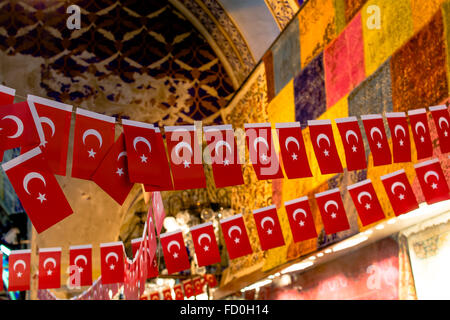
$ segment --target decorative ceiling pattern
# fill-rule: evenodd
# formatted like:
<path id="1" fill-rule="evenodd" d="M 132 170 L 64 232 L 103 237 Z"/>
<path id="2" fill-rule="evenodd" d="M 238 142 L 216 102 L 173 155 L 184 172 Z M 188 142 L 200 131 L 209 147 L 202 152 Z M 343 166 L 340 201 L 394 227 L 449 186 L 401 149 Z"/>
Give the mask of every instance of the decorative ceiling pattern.
<path id="1" fill-rule="evenodd" d="M 294 17 L 299 8 L 298 4 L 292 1 L 288 0 L 265 0 L 269 9 L 270 9 L 273 15 L 276 22 L 282 31 L 287 25 Z"/>

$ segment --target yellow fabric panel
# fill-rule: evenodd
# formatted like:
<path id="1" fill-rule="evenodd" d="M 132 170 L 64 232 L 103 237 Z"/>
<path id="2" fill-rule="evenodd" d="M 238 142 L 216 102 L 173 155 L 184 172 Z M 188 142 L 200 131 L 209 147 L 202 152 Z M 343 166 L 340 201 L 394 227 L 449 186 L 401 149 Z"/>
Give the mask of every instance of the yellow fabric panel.
<path id="1" fill-rule="evenodd" d="M 295 114 L 294 91 L 294 79 L 291 79 L 286 85 L 279 93 L 269 104 L 267 109 L 269 120 L 272 124 L 283 122 L 295 122 Z"/>
<path id="2" fill-rule="evenodd" d="M 364 6 L 361 11 L 362 15 L 366 72 L 366 76 L 370 76 L 386 60 L 413 35 L 413 25 L 410 0 L 370 0 Z M 368 8 L 379 8 L 374 12 L 378 12 L 380 16 L 380 29 L 373 28 L 369 29 L 368 21 L 371 21 L 376 14 L 369 10 L 370 14 L 368 12 Z"/>
<path id="3" fill-rule="evenodd" d="M 414 30 L 414 34 L 423 28 L 430 20 L 434 15 L 440 8 L 441 4 L 447 0 L 425 0 L 427 1 L 419 0 L 411 0 L 411 7 Z"/>

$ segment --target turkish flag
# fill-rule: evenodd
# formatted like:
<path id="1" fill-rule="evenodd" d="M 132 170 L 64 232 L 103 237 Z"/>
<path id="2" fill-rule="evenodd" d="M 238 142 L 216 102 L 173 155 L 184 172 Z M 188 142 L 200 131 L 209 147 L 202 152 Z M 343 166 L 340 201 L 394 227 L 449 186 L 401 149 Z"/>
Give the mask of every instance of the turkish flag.
<path id="1" fill-rule="evenodd" d="M 218 246 L 216 239 L 212 222 L 202 224 L 191 227 L 190 231 L 196 254 L 198 265 L 200 267 L 215 264 L 221 262 L 221 258 Z"/>
<path id="2" fill-rule="evenodd" d="M 346 159 L 347 169 L 350 171 L 357 170 L 361 170 L 367 168 L 367 162 L 365 152 L 365 148 L 360 128 L 356 117 L 349 117 L 345 118 L 335 119 L 341 138 L 344 148 Z"/>
<path id="3" fill-rule="evenodd" d="M 231 217 L 224 219 L 220 220 L 223 235 L 226 245 L 228 253 L 230 259 L 238 258 L 252 253 L 253 252 L 248 236 L 242 215 L 243 214 L 238 214 Z"/>
<path id="4" fill-rule="evenodd" d="M 9 272 L 8 287 L 8 291 L 26 291 L 30 289 L 30 269 L 31 251 L 29 248 L 24 250 L 15 250 L 10 252 L 9 259 Z"/>
<path id="5" fill-rule="evenodd" d="M 158 236 L 160 235 L 160 232 L 166 215 L 162 198 L 160 192 L 153 192 L 152 195 L 152 205 L 154 213 L 155 221 L 155 225 Z"/>
<path id="6" fill-rule="evenodd" d="M 408 114 L 412 133 L 416 148 L 417 154 L 417 160 L 431 157 L 433 154 L 433 149 L 428 122 L 428 117 L 425 108 L 408 111 Z"/>
<path id="7" fill-rule="evenodd" d="M 231 125 L 223 125 L 221 126 L 212 126 L 204 127 L 204 131 L 206 140 L 211 159 L 211 164 L 216 188 L 221 188 L 230 186 L 241 185 L 244 183 L 242 174 L 242 170 L 237 147 L 236 141 L 234 136 L 234 132 Z"/>
<path id="8" fill-rule="evenodd" d="M 141 246 L 142 240 L 142 238 L 131 239 L 132 253 L 132 261 L 136 256 Z"/>
<path id="9" fill-rule="evenodd" d="M 343 168 L 339 157 L 338 152 L 336 147 L 332 129 L 331 120 L 309 120 L 308 123 L 312 145 L 321 172 L 323 174 L 339 173 L 343 172 Z"/>
<path id="10" fill-rule="evenodd" d="M 186 298 L 190 298 L 190 297 L 194 296 L 194 290 L 193 285 L 191 280 L 186 280 L 182 282 L 183 286 L 184 293 L 186 297 Z"/>
<path id="11" fill-rule="evenodd" d="M 142 237 L 141 238 L 135 239 L 131 240 L 133 257 L 135 257 L 141 247 L 140 259 L 142 259 L 142 266 L 140 262 L 140 266 L 139 268 L 143 274 L 139 275 L 143 278 L 141 280 L 145 278 L 146 279 L 150 279 L 149 271 L 155 267 L 152 266 L 153 260 L 154 256 L 155 258 L 154 252 L 150 261 L 150 252 L 149 247 L 145 245 L 145 241 L 142 245 L 142 247 L 141 249 Z M 147 244 L 149 243 L 148 238 L 146 239 Z"/>
<path id="12" fill-rule="evenodd" d="M 450 152 L 450 117 L 449 112 L 446 105 L 442 105 L 438 106 L 434 106 L 429 108 L 430 111 L 434 120 L 435 125 L 438 133 L 439 140 L 441 153 L 446 153 Z"/>
<path id="13" fill-rule="evenodd" d="M 182 289 L 182 285 L 180 284 L 178 284 L 174 286 L 175 300 L 184 300 L 184 295 Z"/>
<path id="14" fill-rule="evenodd" d="M 184 243 L 183 236 L 181 230 L 172 232 L 165 233 L 160 235 L 160 239 L 166 265 L 169 274 L 171 274 L 185 270 L 190 268 L 190 264 L 189 259 L 186 248 Z"/>
<path id="15" fill-rule="evenodd" d="M 283 165 L 286 174 L 289 179 L 293 179 L 311 177 L 312 174 L 308 160 L 304 141 L 301 128 L 299 122 L 295 122 L 291 123 L 276 123 L 276 127 L 278 135 Z"/>
<path id="16" fill-rule="evenodd" d="M 165 300 L 173 300 L 172 291 L 170 287 L 168 288 L 167 288 L 162 291 L 164 299 Z"/>
<path id="17" fill-rule="evenodd" d="M 49 289 L 60 288 L 60 279 L 61 257 L 61 248 L 47 248 L 39 250 L 39 278 L 38 289 Z"/>
<path id="18" fill-rule="evenodd" d="M 298 242 L 310 239 L 317 238 L 317 233 L 315 225 L 308 198 L 309 197 L 305 196 L 300 198 L 286 202 L 284 203 L 293 237 L 294 242 Z"/>
<path id="19" fill-rule="evenodd" d="M 1 85 L 0 86 L 0 106 L 6 105 L 13 104 L 15 96 L 15 91 L 17 90 Z"/>
<path id="20" fill-rule="evenodd" d="M 258 180 L 279 179 L 284 177 L 281 169 L 272 138 L 271 126 L 270 123 L 257 123 L 255 124 L 245 124 L 246 142 L 249 153 L 249 157 L 252 164 Z"/>
<path id="21" fill-rule="evenodd" d="M 57 102 L 47 99 L 31 95 L 27 95 L 28 104 L 32 104 L 35 106 L 44 134 L 45 141 L 40 144 L 44 157 L 53 173 L 58 175 L 65 176 L 66 172 L 67 156 L 72 113 L 73 106 Z"/>
<path id="22" fill-rule="evenodd" d="M 46 162 L 43 158 L 40 148 L 37 147 L 3 164 L 2 167 L 9 179 L 21 203 L 37 232 L 40 233 L 69 216 L 73 213 L 72 209 L 67 201 L 65 196 L 53 174 L 48 167 Z"/>
<path id="23" fill-rule="evenodd" d="M 81 179 L 90 180 L 92 176 L 114 143 L 115 131 L 115 118 L 78 108 L 77 107 L 74 134 L 74 140 L 72 166 L 72 177 Z"/>
<path id="24" fill-rule="evenodd" d="M 101 266 L 102 282 L 105 284 L 120 283 L 124 283 L 124 250 L 122 242 L 113 242 L 111 243 L 106 243 L 100 244 L 101 256 Z"/>
<path id="25" fill-rule="evenodd" d="M 92 285 L 92 245 L 81 245 L 79 246 L 70 246 L 69 251 L 69 256 L 70 266 L 74 266 L 78 268 L 78 272 L 79 276 L 79 286 L 88 286 Z M 74 279 L 77 281 L 78 279 Z"/>
<path id="26" fill-rule="evenodd" d="M 105 157 L 96 170 L 91 179 L 121 206 L 123 204 L 134 185 L 129 179 L 129 174 L 127 162 L 128 152 L 126 151 L 124 134 L 121 134 L 117 140 L 108 151 Z"/>
<path id="27" fill-rule="evenodd" d="M 320 211 L 325 231 L 327 235 L 347 230 L 350 228 L 339 189 L 338 188 L 330 190 L 315 195 L 316 201 Z"/>
<path id="28" fill-rule="evenodd" d="M 192 282 L 193 282 L 194 290 L 194 295 L 199 295 L 203 293 L 204 291 L 204 279 L 201 277 L 197 277 L 195 278 L 194 278 Z"/>
<path id="29" fill-rule="evenodd" d="M 148 234 L 146 238 L 147 240 L 147 251 L 148 255 L 149 269 L 152 269 L 151 264 L 154 259 L 156 256 L 157 246 L 157 242 L 156 238 L 154 225 L 153 220 L 151 216 L 151 212 L 149 208 L 148 220 L 147 218 Z"/>
<path id="30" fill-rule="evenodd" d="M 424 196 L 427 204 L 431 204 L 442 201 L 450 199 L 449 187 L 442 169 L 439 162 L 439 159 L 433 159 L 428 161 L 427 161 L 414 165 L 415 170 Z"/>
<path id="31" fill-rule="evenodd" d="M 175 190 L 206 188 L 206 182 L 202 160 L 202 150 L 198 143 L 195 128 L 194 126 L 170 126 L 165 127 L 166 141 L 168 148 L 170 161 L 173 177 Z"/>
<path id="32" fill-rule="evenodd" d="M 14 104 L 4 105 L 0 107 L 0 151 L 3 151 L 15 148 L 21 148 L 26 147 L 30 148 L 35 147 L 41 144 L 45 141 L 42 126 L 36 109 L 33 103 L 24 102 Z"/>
<path id="33" fill-rule="evenodd" d="M 411 144 L 408 123 L 406 115 L 404 112 L 396 112 L 394 113 L 386 113 L 386 118 L 390 129 L 392 142 L 393 146 L 393 155 L 394 163 L 411 162 Z"/>
<path id="34" fill-rule="evenodd" d="M 150 300 L 160 300 L 160 296 L 159 292 L 154 292 L 150 294 Z"/>
<path id="35" fill-rule="evenodd" d="M 406 174 L 404 169 L 385 175 L 380 178 L 383 184 L 394 212 L 396 216 L 398 216 L 419 208 L 417 200 Z"/>
<path id="36" fill-rule="evenodd" d="M 385 215 L 382 208 L 377 195 L 370 179 L 360 182 L 347 187 L 348 190 L 353 201 L 363 226 L 365 226 L 384 219 Z"/>
<path id="37" fill-rule="evenodd" d="M 150 279 L 158 277 L 159 273 L 159 270 L 157 261 L 157 257 L 155 254 L 153 258 L 151 261 L 151 263 L 148 270 L 147 274 L 147 278 Z"/>
<path id="38" fill-rule="evenodd" d="M 267 250 L 285 245 L 285 243 L 275 205 L 259 209 L 253 211 L 253 216 L 255 220 L 257 230 L 262 250 Z"/>
<path id="39" fill-rule="evenodd" d="M 374 114 L 372 115 L 365 115 L 361 116 L 363 124 L 373 159 L 373 165 L 378 166 L 390 164 L 392 163 L 392 156 L 387 137 L 382 116 L 378 114 Z"/>
<path id="40" fill-rule="evenodd" d="M 217 280 L 214 274 L 205 274 L 204 277 L 206 282 L 210 288 L 213 288 L 217 286 Z"/>
<path id="41" fill-rule="evenodd" d="M 164 144 L 164 140 L 161 133 L 159 128 L 155 128 L 154 138 L 153 141 L 156 149 L 161 151 L 153 154 L 154 162 L 156 164 L 158 164 L 157 171 L 158 169 L 158 176 L 156 180 L 152 180 L 150 184 L 144 184 L 144 188 L 146 192 L 159 191 L 168 191 L 174 189 L 172 181 L 171 172 L 168 159 L 167 158 L 166 149 Z"/>

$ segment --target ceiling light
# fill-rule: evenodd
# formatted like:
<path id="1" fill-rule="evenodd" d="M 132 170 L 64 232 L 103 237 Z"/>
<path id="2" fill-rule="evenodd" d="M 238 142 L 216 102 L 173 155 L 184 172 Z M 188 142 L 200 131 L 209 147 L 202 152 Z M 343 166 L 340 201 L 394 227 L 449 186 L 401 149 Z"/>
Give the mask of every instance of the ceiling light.
<path id="1" fill-rule="evenodd" d="M 242 292 L 259 288 L 269 284 L 273 281 L 271 280 L 267 279 L 255 283 L 240 290 L 242 291 Z"/>
<path id="2" fill-rule="evenodd" d="M 269 277 L 268 275 L 268 279 L 272 280 L 273 279 L 276 277 L 274 275 L 270 275 Z"/>
<path id="3" fill-rule="evenodd" d="M 395 223 L 397 220 L 396 218 L 392 218 L 394 219 L 390 219 L 387 223 L 387 224 L 391 225 Z"/>
<path id="4" fill-rule="evenodd" d="M 321 252 L 317 254 L 317 257 L 321 257 L 324 256 L 324 253 Z"/>
<path id="5" fill-rule="evenodd" d="M 373 234 L 373 230 L 367 230 L 362 234 L 369 236 L 369 235 Z"/>
<path id="6" fill-rule="evenodd" d="M 330 249 L 326 249 L 325 252 L 327 254 L 331 253 L 333 251 Z"/>
<path id="7" fill-rule="evenodd" d="M 374 228 L 377 230 L 381 230 L 384 229 L 384 225 L 382 224 L 378 225 Z"/>
<path id="8" fill-rule="evenodd" d="M 310 260 L 314 261 L 315 259 L 316 261 L 316 257 L 314 256 L 310 256 L 309 259 Z"/>
<path id="9" fill-rule="evenodd" d="M 357 245 L 369 239 L 367 238 L 369 237 L 363 236 L 355 238 L 354 238 L 347 240 L 341 242 L 334 246 L 333 250 L 334 252 L 346 249 Z"/>
<path id="10" fill-rule="evenodd" d="M 290 266 L 282 270 L 281 273 L 284 274 L 299 271 L 309 267 L 313 265 L 314 263 L 310 261 L 305 261 L 307 262 L 301 262 Z"/>
<path id="11" fill-rule="evenodd" d="M 275 272 L 275 277 L 279 277 L 281 275 L 278 271 L 276 274 Z"/>

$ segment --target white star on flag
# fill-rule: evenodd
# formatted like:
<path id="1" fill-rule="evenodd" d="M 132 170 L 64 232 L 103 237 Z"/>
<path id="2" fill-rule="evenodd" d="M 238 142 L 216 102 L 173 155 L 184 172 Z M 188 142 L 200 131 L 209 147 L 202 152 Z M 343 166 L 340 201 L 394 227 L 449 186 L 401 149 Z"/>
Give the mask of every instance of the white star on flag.
<path id="1" fill-rule="evenodd" d="M 176 260 L 178 258 L 178 254 L 175 252 L 173 255 L 173 256 Z"/>
<path id="2" fill-rule="evenodd" d="M 380 150 L 382 146 L 380 142 L 378 142 L 377 145 L 377 146 Z"/>
<path id="3" fill-rule="evenodd" d="M 331 215 L 332 219 L 335 219 L 336 217 L 336 213 L 332 213 Z"/>
<path id="4" fill-rule="evenodd" d="M 17 276 L 19 279 L 22 275 L 22 273 L 20 272 L 19 273 L 18 271 Z"/>
<path id="5" fill-rule="evenodd" d="M 328 157 L 329 155 L 329 151 L 328 150 L 324 150 L 324 155 Z"/>
<path id="6" fill-rule="evenodd" d="M 143 154 L 140 158 L 142 163 L 147 163 L 147 159 L 149 159 L 144 155 Z"/>
<path id="7" fill-rule="evenodd" d="M 268 235 L 271 235 L 272 234 L 272 230 L 270 229 L 268 229 L 267 232 Z"/>
<path id="8" fill-rule="evenodd" d="M 432 184 L 432 189 L 437 189 L 437 184 L 435 183 Z"/>
<path id="9" fill-rule="evenodd" d="M 422 143 L 423 143 L 425 139 L 423 138 L 425 137 L 421 136 L 420 139 Z"/>
<path id="10" fill-rule="evenodd" d="M 47 142 L 48 143 L 45 139 L 40 145 L 40 146 L 45 147 L 46 147 Z"/>
<path id="11" fill-rule="evenodd" d="M 204 251 L 209 251 L 209 247 L 207 246 L 205 246 L 204 249 Z"/>
<path id="12" fill-rule="evenodd" d="M 78 269 L 80 273 L 82 273 L 84 269 L 81 267 L 78 268 Z"/>
<path id="13" fill-rule="evenodd" d="M 300 226 L 304 226 L 305 223 L 302 219 L 299 223 Z"/>
<path id="14" fill-rule="evenodd" d="M 116 172 L 116 174 L 119 174 L 117 175 L 122 176 L 124 174 L 123 169 L 124 168 L 118 168 Z"/>
<path id="15" fill-rule="evenodd" d="M 224 160 L 224 165 L 227 166 L 229 165 L 230 161 L 227 159 Z"/>
<path id="16" fill-rule="evenodd" d="M 365 206 L 366 210 L 369 210 L 371 207 L 369 203 L 368 202 Z"/>
<path id="17" fill-rule="evenodd" d="M 240 239 L 239 238 L 235 238 L 234 241 L 236 244 L 239 243 Z"/>
<path id="18" fill-rule="evenodd" d="M 184 168 L 190 168 L 190 161 L 189 163 L 186 159 L 183 164 L 184 164 Z"/>
<path id="19" fill-rule="evenodd" d="M 268 160 L 268 158 L 266 154 L 262 154 L 261 158 L 264 162 Z"/>
<path id="20" fill-rule="evenodd" d="M 95 158 L 95 156 L 96 152 L 92 151 L 94 150 L 92 149 L 88 151 L 89 155 L 89 157 Z"/>
<path id="21" fill-rule="evenodd" d="M 52 275 L 52 271 L 50 269 L 47 271 L 47 275 L 50 275 L 48 276 Z"/>
<path id="22" fill-rule="evenodd" d="M 404 141 L 401 139 L 399 142 L 400 146 L 403 146 L 404 145 Z"/>
<path id="23" fill-rule="evenodd" d="M 446 130 L 444 133 L 445 138 L 446 137 L 448 136 L 448 132 Z"/>
<path id="24" fill-rule="evenodd" d="M 404 194 L 400 194 L 399 197 L 400 200 L 404 200 L 405 199 L 405 195 Z"/>
<path id="25" fill-rule="evenodd" d="M 293 153 L 292 155 L 292 159 L 295 160 L 297 160 L 297 154 Z"/>
<path id="26" fill-rule="evenodd" d="M 352 147 L 352 151 L 355 152 L 357 152 L 357 148 L 354 144 Z"/>
<path id="27" fill-rule="evenodd" d="M 110 270 L 114 270 L 115 267 L 114 264 L 111 264 L 110 266 Z"/>
<path id="28" fill-rule="evenodd" d="M 45 201 L 48 199 L 44 198 L 47 196 L 44 194 L 39 193 L 39 197 L 37 198 L 41 203 L 42 205 L 43 201 Z"/>

